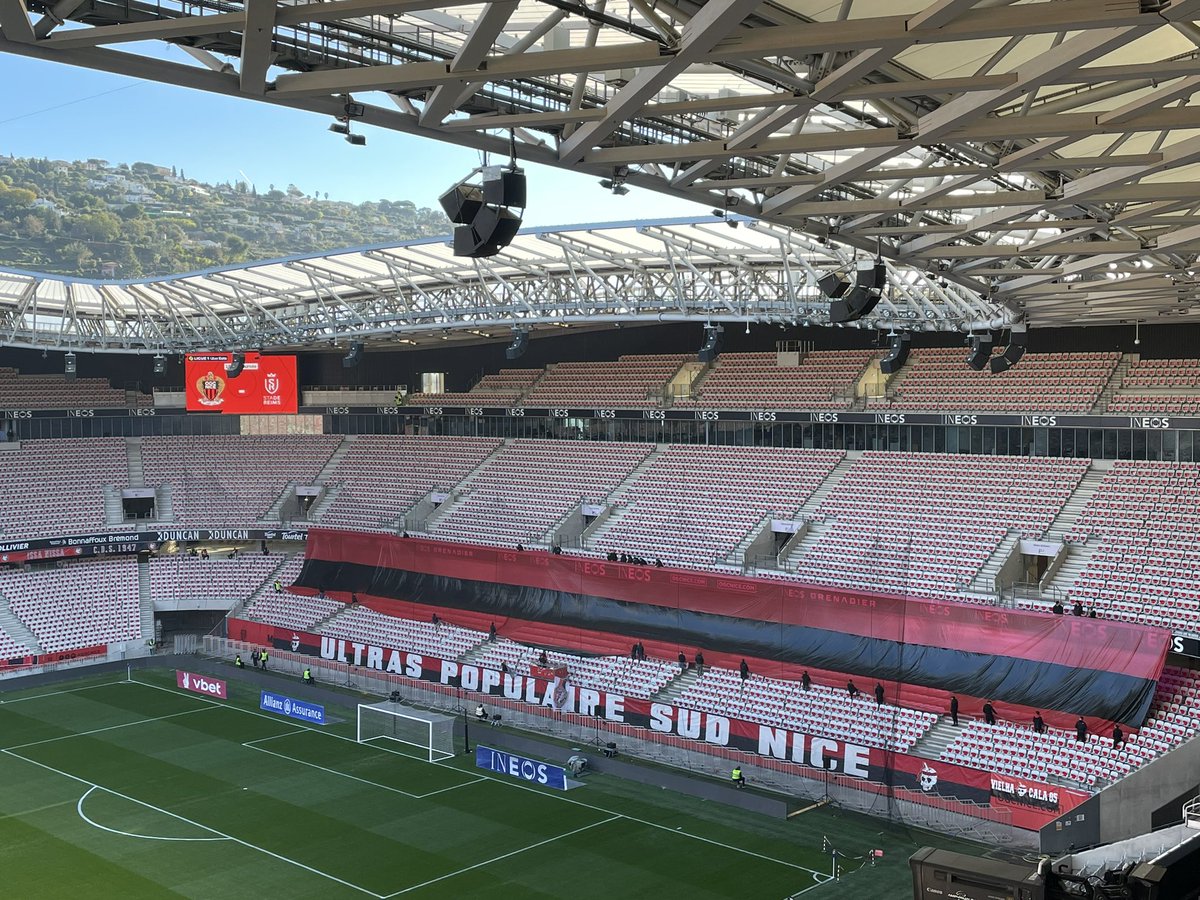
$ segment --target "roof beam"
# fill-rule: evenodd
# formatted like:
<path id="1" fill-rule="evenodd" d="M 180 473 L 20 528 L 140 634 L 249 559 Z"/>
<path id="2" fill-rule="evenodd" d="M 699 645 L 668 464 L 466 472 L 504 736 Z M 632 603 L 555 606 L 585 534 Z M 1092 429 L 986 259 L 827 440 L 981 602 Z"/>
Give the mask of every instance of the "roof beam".
<path id="1" fill-rule="evenodd" d="M 665 64 L 658 44 L 647 42 L 628 42 L 603 46 L 531 53 L 513 57 L 503 55 L 487 58 L 477 71 L 451 72 L 447 62 L 427 62 L 327 70 L 281 75 L 275 81 L 276 89 L 273 93 L 281 97 L 296 98 L 372 90 L 396 90 L 435 86 L 443 83 L 465 81 L 491 81 L 527 77 L 634 67 L 656 67 Z"/>
<path id="2" fill-rule="evenodd" d="M 758 6 L 761 0 L 708 0 L 684 27 L 678 50 L 660 66 L 641 68 L 624 87 L 620 88 L 605 107 L 605 116 L 601 121 L 584 124 L 559 146 L 559 162 L 570 165 L 581 161 L 588 151 L 614 132 L 672 80 L 692 65 L 699 62 Z"/>
<path id="3" fill-rule="evenodd" d="M 1061 73 L 1075 69 L 1130 41 L 1147 29 L 1160 26 L 1162 22 L 1157 16 L 1143 15 L 1141 27 L 1104 28 L 1079 33 L 1018 68 L 1018 80 L 1013 86 L 960 96 L 919 120 L 917 142 L 928 145 L 966 130 L 964 123 L 985 116 L 994 107 L 1036 89 Z M 905 149 L 903 145 L 899 147 L 864 150 L 845 162 L 832 166 L 826 170 L 826 181 L 821 187 L 828 187 L 855 178 L 865 171 Z M 786 213 L 791 205 L 819 193 L 820 187 L 798 187 L 787 190 L 764 202 L 763 212 Z M 1074 0 L 1064 0 L 1046 7 L 1052 9 L 1069 6 Z M 1016 7 L 997 11 L 1014 12 L 1028 16 L 1028 11 Z M 1185 0 L 1191 5 L 1196 0 Z"/>
<path id="4" fill-rule="evenodd" d="M 449 66 L 450 73 L 475 70 L 481 65 L 492 48 L 496 38 L 503 30 L 519 5 L 517 0 L 498 0 L 488 4 L 472 27 Z M 427 100 L 419 120 L 422 125 L 431 126 L 441 122 L 453 109 L 460 95 L 461 85 L 453 83 L 438 85 Z"/>
<path id="5" fill-rule="evenodd" d="M 744 155 L 745 150 L 728 146 L 724 141 L 700 141 L 689 144 L 641 145 L 593 150 L 586 155 L 585 162 L 608 165 L 650 162 L 670 162 L 714 157 L 729 158 Z M 808 133 L 761 141 L 755 149 L 757 154 L 766 155 L 788 152 L 821 152 L 868 146 L 893 145 L 899 140 L 896 128 L 882 128 L 863 131 L 836 131 Z"/>
<path id="6" fill-rule="evenodd" d="M 36 37 L 24 0 L 0 0 L 0 29 L 8 40 L 19 42 L 30 43 L 35 41 Z"/>
<path id="7" fill-rule="evenodd" d="M 245 0 L 245 21 L 242 37 L 240 75 L 240 88 L 243 93 L 262 96 L 266 90 L 266 74 L 273 60 L 272 47 L 275 24 L 276 0 Z"/>

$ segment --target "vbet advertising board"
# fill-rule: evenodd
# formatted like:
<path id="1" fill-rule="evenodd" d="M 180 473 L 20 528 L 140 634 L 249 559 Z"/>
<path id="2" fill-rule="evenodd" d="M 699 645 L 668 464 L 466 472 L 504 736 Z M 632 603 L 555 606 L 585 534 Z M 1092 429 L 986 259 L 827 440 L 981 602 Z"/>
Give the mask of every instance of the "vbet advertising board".
<path id="1" fill-rule="evenodd" d="M 229 371 L 234 354 L 225 352 L 187 354 L 185 362 L 185 384 L 186 410 L 193 412 L 213 412 L 233 414 L 295 414 L 298 409 L 298 392 L 295 356 L 285 355 L 264 356 L 256 352 L 245 352 L 243 369 L 235 378 Z"/>
<path id="2" fill-rule="evenodd" d="M 224 680 L 205 675 L 193 673 L 181 670 L 176 670 L 177 680 L 177 687 L 192 692 L 207 696 L 228 699 L 227 684 Z"/>

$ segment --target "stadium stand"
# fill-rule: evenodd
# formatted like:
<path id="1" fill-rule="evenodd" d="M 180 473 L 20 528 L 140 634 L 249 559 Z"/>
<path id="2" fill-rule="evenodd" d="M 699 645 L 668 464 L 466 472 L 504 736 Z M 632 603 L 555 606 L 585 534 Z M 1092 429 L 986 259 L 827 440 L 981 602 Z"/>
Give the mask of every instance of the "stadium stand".
<path id="1" fill-rule="evenodd" d="M 175 518 L 179 523 L 223 526 L 251 524 L 265 515 L 289 484 L 312 484 L 342 440 L 338 435 L 238 436 L 211 435 L 207 436 L 161 436 L 143 438 L 142 452 L 145 481 L 150 487 L 171 483 Z"/>
<path id="2" fill-rule="evenodd" d="M 497 373 L 486 375 L 467 393 L 418 393 L 409 395 L 405 402 L 409 405 L 426 405 L 508 406 L 517 404 L 523 396 L 543 374 L 543 369 L 502 369 Z"/>
<path id="3" fill-rule="evenodd" d="M 1194 715 L 1200 698 L 1200 675 L 1191 671 L 1167 667 L 1163 672 L 1149 717 L 1142 728 L 1127 737 L 1120 746 L 1114 746 L 1110 735 L 1089 734 L 1084 742 L 1077 741 L 1075 733 L 1048 727 L 1043 735 L 1034 733 L 1029 723 L 1018 724 L 1000 720 L 993 726 L 977 720 L 966 723 L 955 741 L 940 756 L 946 761 L 978 767 L 1037 781 L 1070 780 L 1095 788 L 1114 781 L 1192 737 L 1200 730 L 1200 720 Z"/>
<path id="4" fill-rule="evenodd" d="M 691 356 L 682 354 L 623 356 L 614 362 L 562 362 L 548 366 L 543 376 L 526 395 L 525 402 L 532 406 L 637 407 L 662 405 L 667 384 L 684 364 L 695 359 Z"/>
<path id="5" fill-rule="evenodd" d="M 1169 627 L 1194 634 L 1200 631 L 1200 584 L 1196 583 L 1200 565 L 1200 523 L 1195 514 L 1200 498 L 1200 464 L 1118 460 L 1108 471 L 1067 536 L 1068 541 L 1099 546 L 1067 592 L 1104 616 Z"/>
<path id="6" fill-rule="evenodd" d="M 247 605 L 245 615 L 250 618 L 287 628 L 303 630 L 311 629 L 319 622 L 345 609 L 343 602 L 315 596 L 291 593 L 287 590 L 299 575 L 304 563 L 304 553 L 298 553 L 292 557 L 258 589 Z M 276 593 L 273 583 L 278 579 L 284 591 Z"/>
<path id="7" fill-rule="evenodd" d="M 64 375 L 22 375 L 13 367 L 0 367 L 0 408 L 11 409 L 68 409 L 85 407 L 106 408 L 124 407 L 128 405 L 126 392 L 112 387 L 105 378 L 79 378 L 68 381 Z M 138 395 L 137 406 L 152 405 L 152 399 L 147 395 Z"/>
<path id="8" fill-rule="evenodd" d="M 1092 408 L 1121 359 L 1121 353 L 1089 352 L 1063 353 L 1026 353 L 1018 365 L 1000 374 L 969 369 L 964 363 L 966 350 L 951 348 L 920 348 L 912 351 L 908 364 L 889 384 L 886 398 L 868 399 L 867 407 L 939 411 L 1030 411 L 1087 412 Z"/>
<path id="9" fill-rule="evenodd" d="M 904 752 L 908 751 L 938 719 L 937 714 L 888 704 L 877 705 L 873 697 L 849 697 L 846 691 L 814 683 L 808 691 L 802 690 L 799 682 L 753 675 L 743 682 L 738 671 L 708 667 L 702 675 L 676 698 L 676 702 L 684 706 L 811 733 L 819 733 L 842 740 Z"/>
<path id="10" fill-rule="evenodd" d="M 36 636 L 44 651 L 51 652 L 142 638 L 137 562 L 132 558 L 72 562 L 56 568 L 32 571 L 0 570 L 0 593 L 7 597 L 12 611 Z"/>
<path id="11" fill-rule="evenodd" d="M 0 629 L 0 659 L 12 659 L 22 657 L 28 654 L 30 648 L 25 644 L 16 640 L 4 630 Z"/>
<path id="12" fill-rule="evenodd" d="M 596 533 L 592 546 L 600 552 L 624 552 L 674 565 L 711 565 L 722 562 L 746 535 L 748 530 L 769 514 L 790 519 L 844 456 L 843 451 L 831 451 L 715 446 L 670 445 L 656 455 L 616 496 L 617 509 Z"/>
<path id="13" fill-rule="evenodd" d="M 394 647 L 432 655 L 444 659 L 454 660 L 476 647 L 486 638 L 486 634 L 446 623 L 437 624 L 417 622 L 388 615 L 363 607 L 355 607 L 342 603 L 343 610 L 318 629 L 324 634 L 359 641 L 366 641 L 381 647 Z"/>
<path id="14" fill-rule="evenodd" d="M 29 441 L 0 451 L 0 489 L 6 498 L 20 498 L 20 503 L 0 503 L 0 533 L 5 539 L 69 534 L 106 529 L 103 486 L 124 487 L 128 482 L 128 467 L 124 441 L 120 439 L 95 438 L 89 439 L 64 438 L 46 441 Z"/>
<path id="15" fill-rule="evenodd" d="M 521 439 L 509 442 L 461 484 L 461 496 L 429 525 L 429 532 L 437 537 L 514 545 L 541 543 L 552 526 L 583 500 L 603 500 L 653 451 L 654 445 L 625 443 L 592 444 L 576 441 Z"/>
<path id="16" fill-rule="evenodd" d="M 604 656 L 590 657 L 547 650 L 547 661 L 550 668 L 564 666 L 568 669 L 570 684 L 636 696 L 649 697 L 658 692 L 679 673 L 679 665 L 655 659 L 635 660 L 628 657 Z M 526 645 L 502 638 L 482 646 L 471 658 L 474 664 L 497 669 L 505 662 L 514 673 L 526 673 L 536 664 L 540 651 Z"/>
<path id="17" fill-rule="evenodd" d="M 449 491 L 502 444 L 497 438 L 434 438 L 423 436 L 373 436 L 363 435 L 347 441 L 344 454 L 329 474 L 327 483 L 340 491 L 320 518 L 321 524 L 332 527 L 395 530 L 396 522 L 421 498 L 434 489 Z"/>
<path id="18" fill-rule="evenodd" d="M 284 560 L 279 554 L 244 553 L 232 560 L 226 555 L 213 554 L 209 559 L 187 556 L 184 552 L 151 558 L 149 565 L 151 595 L 154 599 L 173 600 L 199 598 L 214 598 L 240 600 L 250 596 Z"/>
<path id="19" fill-rule="evenodd" d="M 815 351 L 804 354 L 796 366 L 781 366 L 776 353 L 726 353 L 721 355 L 707 374 L 701 376 L 690 397 L 676 400 L 673 405 L 678 408 L 742 408 L 763 409 L 778 408 L 801 409 L 846 408 L 854 398 L 855 383 L 876 352 L 868 350 Z"/>
<path id="20" fill-rule="evenodd" d="M 1133 361 L 1117 391 L 1106 407 L 1106 412 L 1116 414 L 1194 415 L 1200 413 L 1200 359 L 1139 359 Z"/>
<path id="21" fill-rule="evenodd" d="M 1044 533 L 1089 468 L 1089 459 L 984 456 L 866 451 L 818 506 L 814 514 L 819 524 L 813 544 L 798 560 L 796 576 L 809 583 L 854 585 L 945 599 L 966 588 L 1006 536 L 1036 538 Z"/>

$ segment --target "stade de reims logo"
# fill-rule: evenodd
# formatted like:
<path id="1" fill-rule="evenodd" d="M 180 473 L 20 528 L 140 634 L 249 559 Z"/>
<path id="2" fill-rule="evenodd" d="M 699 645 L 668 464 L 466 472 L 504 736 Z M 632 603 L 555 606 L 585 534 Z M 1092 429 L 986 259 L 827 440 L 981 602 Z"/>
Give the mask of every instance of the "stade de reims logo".
<path id="1" fill-rule="evenodd" d="M 269 373 L 264 377 L 263 385 L 266 392 L 270 394 L 277 394 L 280 389 L 280 381 L 277 373 Z"/>
<path id="2" fill-rule="evenodd" d="M 195 384 L 198 394 L 199 403 L 205 406 L 214 407 L 221 405 L 224 401 L 222 395 L 226 387 L 226 380 L 210 370 L 198 379 Z"/>

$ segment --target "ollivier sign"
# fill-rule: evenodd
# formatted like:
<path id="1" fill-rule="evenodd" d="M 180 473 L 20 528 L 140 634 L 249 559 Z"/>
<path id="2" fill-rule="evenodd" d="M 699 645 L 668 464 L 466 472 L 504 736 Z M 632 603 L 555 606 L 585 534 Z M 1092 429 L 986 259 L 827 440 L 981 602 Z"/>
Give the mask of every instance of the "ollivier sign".
<path id="1" fill-rule="evenodd" d="M 239 634 L 242 639 L 331 661 L 498 697 L 555 712 L 600 718 L 612 723 L 643 728 L 652 733 L 760 755 L 805 769 L 815 769 L 873 784 L 893 785 L 934 797 L 968 800 L 1010 810 L 1014 826 L 1035 830 L 1087 799 L 1088 794 L 942 762 L 679 706 L 568 684 L 564 696 L 552 680 L 459 663 L 405 650 L 299 632 L 283 631 L 264 623 L 230 619 L 230 634 Z"/>

